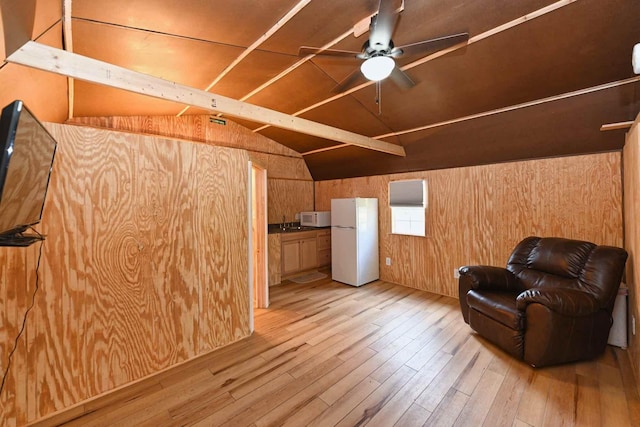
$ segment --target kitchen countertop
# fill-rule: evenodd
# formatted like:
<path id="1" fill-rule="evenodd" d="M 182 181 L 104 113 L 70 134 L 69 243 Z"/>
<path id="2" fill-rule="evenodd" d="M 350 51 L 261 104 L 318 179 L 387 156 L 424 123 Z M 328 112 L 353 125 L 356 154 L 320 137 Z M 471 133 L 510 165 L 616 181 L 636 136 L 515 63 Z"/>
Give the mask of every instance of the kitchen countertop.
<path id="1" fill-rule="evenodd" d="M 327 229 L 331 227 L 316 227 L 304 226 L 296 225 L 288 226 L 283 229 L 281 224 L 268 224 L 268 234 L 291 233 L 296 232 L 300 232 Z"/>

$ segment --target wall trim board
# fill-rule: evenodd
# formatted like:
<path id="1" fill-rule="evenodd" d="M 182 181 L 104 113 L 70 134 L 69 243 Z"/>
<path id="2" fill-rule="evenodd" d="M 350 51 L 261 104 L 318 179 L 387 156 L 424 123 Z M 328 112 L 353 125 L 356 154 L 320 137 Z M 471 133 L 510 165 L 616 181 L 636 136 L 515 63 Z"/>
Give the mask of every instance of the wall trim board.
<path id="1" fill-rule="evenodd" d="M 629 335 L 628 353 L 637 387 L 640 394 L 640 340 L 632 332 L 632 316 L 635 316 L 637 327 L 640 320 L 640 300 L 639 296 L 640 280 L 640 268 L 638 264 L 640 253 L 640 228 L 637 223 L 640 215 L 640 113 L 626 135 L 626 140 L 623 152 L 624 214 L 625 229 L 624 234 L 625 248 L 629 255 L 626 266 L 625 278 L 628 289 L 628 327 Z"/>
<path id="2" fill-rule="evenodd" d="M 268 124 L 281 128 L 304 134 L 351 144 L 356 146 L 402 157 L 406 155 L 403 146 L 373 139 L 369 137 L 306 119 L 197 89 L 111 64 L 81 55 L 44 45 L 29 41 L 5 59 L 10 62 L 73 78 L 120 89 L 135 93 L 193 106 L 234 117 Z"/>

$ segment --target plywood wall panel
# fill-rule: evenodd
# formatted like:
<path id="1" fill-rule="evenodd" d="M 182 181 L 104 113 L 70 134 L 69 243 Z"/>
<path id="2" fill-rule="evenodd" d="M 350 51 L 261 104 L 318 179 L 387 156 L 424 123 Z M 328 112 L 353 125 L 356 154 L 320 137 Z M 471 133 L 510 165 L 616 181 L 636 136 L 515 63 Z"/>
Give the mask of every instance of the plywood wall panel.
<path id="1" fill-rule="evenodd" d="M 309 171 L 304 162 L 297 158 L 291 157 L 269 155 L 268 160 L 268 164 L 267 168 L 269 177 L 273 179 L 283 179 L 300 180 L 313 181 Z"/>
<path id="2" fill-rule="evenodd" d="M 41 227 L 46 236 L 39 275 L 40 287 L 13 361 L 6 388 L 0 396 L 0 425 L 21 425 L 159 371 L 249 335 L 247 204 L 248 155 L 245 151 L 66 125 L 49 125 L 59 145 Z M 16 335 L 35 283 L 38 244 L 28 248 L 0 248 L 0 367 L 6 368 L 7 345 Z"/>
<path id="3" fill-rule="evenodd" d="M 0 248 L 0 256 L 3 262 L 0 263 L 0 277 L 2 281 L 2 287 L 0 287 L 0 313 L 0 372 L 5 373 L 9 364 L 9 353 L 14 346 L 14 340 L 20 329 L 23 317 L 30 303 L 30 296 L 34 290 L 34 282 L 30 281 L 32 277 L 28 275 L 25 266 L 28 261 L 27 253 L 33 249 L 20 249 L 11 251 L 6 248 Z M 0 424 L 9 426 L 24 424 L 27 419 L 27 408 L 28 392 L 26 375 L 28 362 L 27 348 L 24 341 L 19 343 L 11 363 L 13 367 L 8 373 L 5 388 L 9 392 L 3 393 L 0 397 Z"/>
<path id="4" fill-rule="evenodd" d="M 198 237 L 201 247 L 205 248 L 199 261 L 201 266 L 205 288 L 205 292 L 201 294 L 200 314 L 205 320 L 201 325 L 199 333 L 201 339 L 199 352 L 208 351 L 221 345 L 241 338 L 246 333 L 249 302 L 248 287 L 234 287 L 234 283 L 248 283 L 248 245 L 246 192 L 248 188 L 248 174 L 228 174 L 230 170 L 241 167 L 247 170 L 246 159 L 244 163 L 232 152 L 218 148 L 205 150 L 205 147 L 199 147 L 198 156 L 207 166 L 198 170 L 198 194 L 201 200 L 198 218 Z M 222 213 L 214 216 L 209 213 L 218 211 L 220 200 L 226 200 L 229 205 Z"/>
<path id="5" fill-rule="evenodd" d="M 588 240 L 600 244 L 622 246 L 621 156 L 619 152 L 593 155 L 550 159 L 472 167 L 318 182 L 314 184 L 316 209 L 329 209 L 331 198 L 348 197 L 378 197 L 380 207 L 379 218 L 381 279 L 445 295 L 457 297 L 457 282 L 453 276 L 453 270 L 461 265 L 472 264 L 505 265 L 514 246 L 523 238 L 530 235 L 559 236 Z M 428 186 L 427 237 L 401 236 L 390 234 L 390 210 L 388 206 L 388 184 L 390 180 L 412 179 L 425 178 Z M 390 257 L 393 265 L 385 266 L 385 257 Z"/>
<path id="6" fill-rule="evenodd" d="M 625 279 L 629 290 L 629 304 L 628 311 L 630 324 L 632 316 L 639 320 L 640 306 L 639 290 L 640 286 L 640 266 L 638 265 L 640 257 L 640 228 L 638 224 L 640 216 L 640 116 L 637 117 L 631 129 L 627 135 L 623 153 L 624 165 L 624 198 L 625 240 L 625 248 L 629 255 L 626 266 L 626 275 Z M 632 335 L 630 327 L 628 351 L 636 381 L 640 380 L 640 343 L 636 335 Z"/>
<path id="7" fill-rule="evenodd" d="M 266 169 L 269 186 L 268 201 L 269 223 L 281 223 L 283 214 L 290 223 L 295 220 L 295 213 L 314 210 L 312 191 L 302 196 L 305 203 L 291 196 L 302 188 L 313 188 L 311 174 L 300 154 L 262 135 L 255 133 L 232 121 L 227 120 L 226 125 L 211 123 L 211 115 L 188 115 L 183 117 L 164 116 L 98 117 L 78 117 L 71 119 L 69 123 L 105 128 L 142 134 L 159 135 L 206 143 L 210 145 L 240 148 L 249 151 L 252 160 Z M 307 181 L 306 185 L 298 183 L 297 181 Z"/>
<path id="8" fill-rule="evenodd" d="M 181 117 L 169 116 L 125 116 L 103 117 L 76 117 L 68 121 L 69 124 L 77 124 L 111 129 L 129 132 L 163 136 L 207 143 L 220 146 L 224 146 L 274 154 L 301 158 L 300 154 L 262 135 L 255 133 L 244 127 L 230 120 L 226 120 L 226 125 L 220 125 L 211 122 L 212 115 L 186 115 Z"/>
<path id="9" fill-rule="evenodd" d="M 270 287 L 281 283 L 281 235 L 276 233 L 277 234 L 268 234 L 268 272 L 269 276 L 268 281 Z"/>
<path id="10" fill-rule="evenodd" d="M 313 210 L 314 203 L 313 198 L 314 185 L 313 181 L 305 181 L 282 179 L 269 179 L 267 183 L 268 211 L 268 223 L 282 223 L 284 215 L 285 222 L 292 222 L 296 221 L 295 214 L 299 212 Z"/>

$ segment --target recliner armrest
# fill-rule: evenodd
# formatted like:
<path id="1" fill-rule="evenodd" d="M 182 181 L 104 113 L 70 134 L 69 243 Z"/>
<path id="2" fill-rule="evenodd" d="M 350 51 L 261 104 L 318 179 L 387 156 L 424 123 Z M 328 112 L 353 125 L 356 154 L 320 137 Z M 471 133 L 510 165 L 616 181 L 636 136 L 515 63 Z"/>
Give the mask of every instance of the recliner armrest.
<path id="1" fill-rule="evenodd" d="M 518 291 L 522 289 L 519 279 L 511 272 L 505 268 L 490 266 L 475 265 L 473 266 L 464 266 L 459 268 L 460 280 L 466 282 L 471 289 L 505 291 Z"/>
<path id="2" fill-rule="evenodd" d="M 553 311 L 560 314 L 575 317 L 592 315 L 601 309 L 600 305 L 597 299 L 590 294 L 580 290 L 563 288 L 532 288 L 521 293 L 516 300 L 516 305 L 519 310 L 525 311 L 528 305 L 532 303 L 538 303 L 543 305 Z"/>

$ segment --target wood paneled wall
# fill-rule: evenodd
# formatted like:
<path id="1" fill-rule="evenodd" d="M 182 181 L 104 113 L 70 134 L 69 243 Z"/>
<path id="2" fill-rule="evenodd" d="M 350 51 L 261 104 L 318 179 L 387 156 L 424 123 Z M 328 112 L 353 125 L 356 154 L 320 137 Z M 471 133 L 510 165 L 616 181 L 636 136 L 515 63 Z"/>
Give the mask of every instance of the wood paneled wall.
<path id="1" fill-rule="evenodd" d="M 165 116 L 101 117 L 81 117 L 70 119 L 69 124 L 78 124 L 144 134 L 167 136 L 221 146 L 248 149 L 252 161 L 267 169 L 268 181 L 268 223 L 281 223 L 284 216 L 286 222 L 294 222 L 296 212 L 314 210 L 313 189 L 313 180 L 305 163 L 300 154 L 262 135 L 253 132 L 227 119 L 225 125 L 211 123 L 209 115 L 188 115 L 183 117 Z"/>
<path id="2" fill-rule="evenodd" d="M 629 291 L 628 305 L 629 325 L 633 316 L 636 320 L 636 327 L 640 327 L 638 323 L 640 312 L 640 269 L 638 265 L 640 254 L 640 227 L 638 223 L 640 219 L 640 114 L 627 135 L 623 153 L 624 189 L 625 248 L 629 255 L 626 267 L 626 281 Z M 637 383 L 640 379 L 640 343 L 637 335 L 633 335 L 631 325 L 628 329 L 629 345 L 628 350 Z"/>
<path id="3" fill-rule="evenodd" d="M 621 156 L 619 152 L 600 154 L 401 174 L 316 182 L 315 199 L 317 210 L 329 209 L 331 198 L 356 197 L 377 197 L 379 201 L 380 275 L 382 280 L 450 296 L 458 297 L 457 281 L 452 274 L 457 267 L 468 264 L 482 264 L 504 266 L 514 246 L 523 238 L 530 235 L 567 237 L 587 240 L 600 244 L 622 246 L 622 209 Z M 390 209 L 388 205 L 388 184 L 390 180 L 411 179 L 426 178 L 428 193 L 428 206 L 426 216 L 427 238 L 393 235 L 390 231 Z M 393 265 L 385 266 L 385 257 L 390 257 Z"/>
<path id="4" fill-rule="evenodd" d="M 48 125 L 59 143 L 41 229 L 48 236 L 44 243 L 35 305 L 29 315 L 0 399 L 0 426 L 21 425 L 167 368 L 249 335 L 247 195 L 249 157 L 246 151 L 66 125 Z M 27 248 L 0 248 L 0 372 L 6 371 L 8 355 L 34 290 L 39 243 Z"/>

